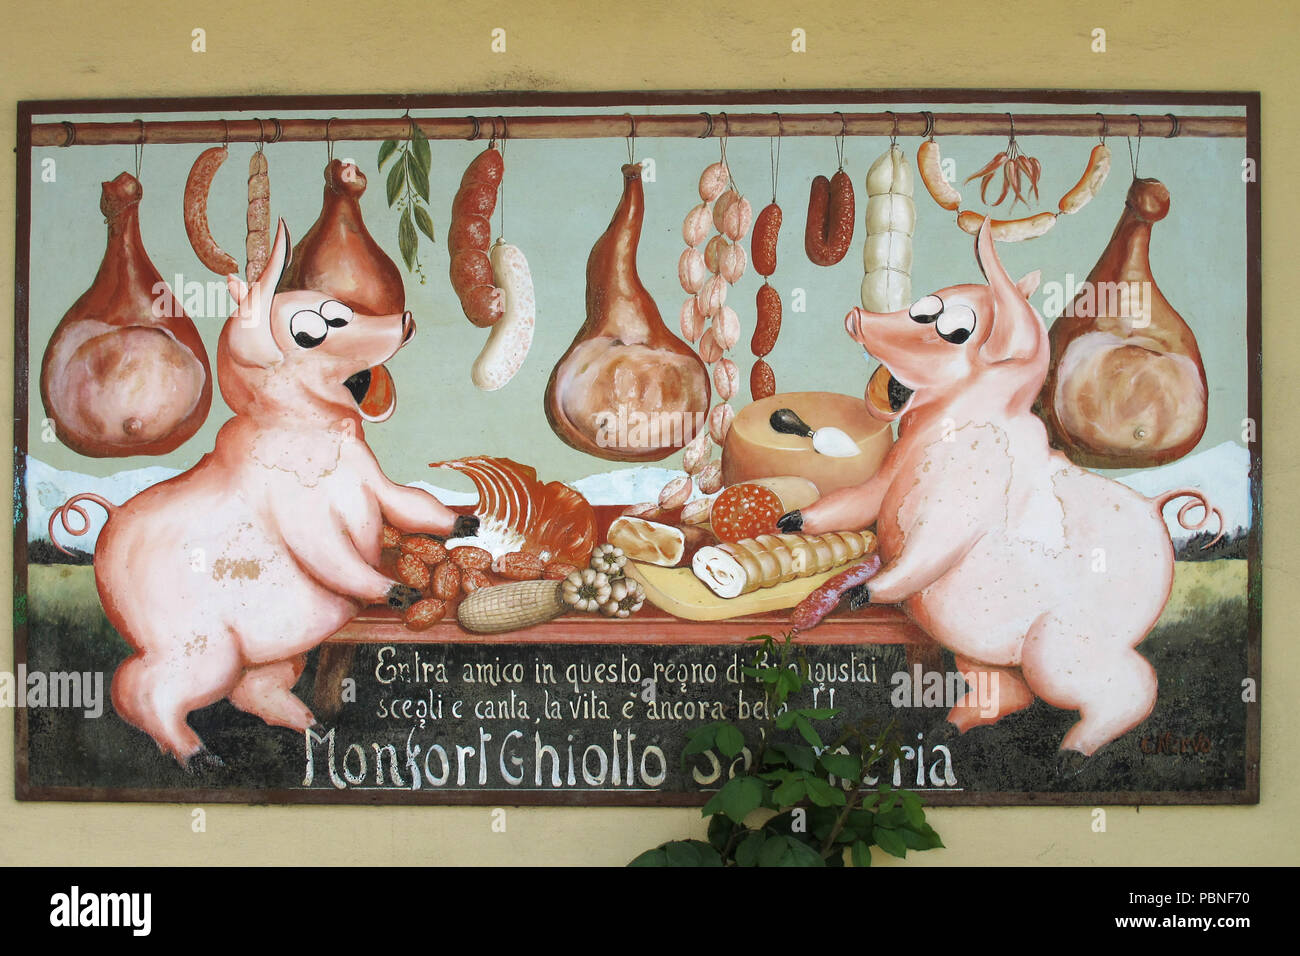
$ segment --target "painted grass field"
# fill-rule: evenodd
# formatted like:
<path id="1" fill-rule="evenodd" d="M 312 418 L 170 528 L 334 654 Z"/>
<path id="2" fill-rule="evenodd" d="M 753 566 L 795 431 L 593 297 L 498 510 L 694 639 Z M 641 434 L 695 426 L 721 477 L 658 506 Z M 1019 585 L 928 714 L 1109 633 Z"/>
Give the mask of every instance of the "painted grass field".
<path id="1" fill-rule="evenodd" d="M 1155 711 L 1143 724 L 1099 752 L 1077 778 L 1061 781 L 1055 777 L 1057 746 L 1076 716 L 1041 703 L 948 742 L 964 791 L 1208 791 L 1241 789 L 1245 784 L 1246 708 L 1241 699 L 1241 683 L 1246 674 L 1248 620 L 1245 560 L 1178 562 L 1173 593 L 1164 615 L 1140 649 L 1159 674 L 1160 692 Z M 191 726 L 228 765 L 215 776 L 192 777 L 162 755 L 145 735 L 120 720 L 106 699 L 102 718 L 90 721 L 74 710 L 28 710 L 30 783 L 47 786 L 150 788 L 183 792 L 196 788 L 293 788 L 303 783 L 303 738 L 295 732 L 267 726 L 223 701 L 190 715 Z M 129 650 L 102 614 L 90 566 L 31 565 L 28 584 L 29 669 L 99 671 L 105 674 L 105 695 L 113 671 Z M 944 711 L 929 709 L 890 710 L 885 687 L 868 703 L 870 713 L 898 718 L 903 744 L 939 728 Z M 390 732 L 366 712 L 340 716 L 340 732 Z M 876 647 L 882 673 L 904 666 L 902 648 Z M 310 703 L 315 682 L 315 651 L 295 691 Z M 353 673 L 373 668 L 373 649 L 361 649 Z"/>

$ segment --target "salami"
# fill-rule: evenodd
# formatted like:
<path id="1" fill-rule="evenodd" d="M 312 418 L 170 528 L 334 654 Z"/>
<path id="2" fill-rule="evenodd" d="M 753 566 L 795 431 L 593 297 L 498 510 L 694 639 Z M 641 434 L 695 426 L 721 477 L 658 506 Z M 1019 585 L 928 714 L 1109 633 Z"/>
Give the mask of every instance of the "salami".
<path id="1" fill-rule="evenodd" d="M 842 260 L 850 247 L 853 235 L 855 214 L 854 194 L 851 178 L 840 168 L 829 181 L 825 176 L 816 176 L 812 182 L 805 236 L 805 248 L 810 261 L 819 266 L 831 266 Z"/>
<path id="2" fill-rule="evenodd" d="M 762 359 L 757 359 L 751 369 L 750 384 L 751 395 L 754 401 L 770 397 L 776 393 L 774 372 L 770 365 Z"/>
<path id="3" fill-rule="evenodd" d="M 259 150 L 254 152 L 249 162 L 246 249 L 246 276 L 249 283 L 255 282 L 260 276 L 268 259 L 271 245 L 269 227 L 270 221 L 268 163 L 263 152 Z"/>
<path id="4" fill-rule="evenodd" d="M 223 146 L 208 149 L 202 152 L 193 165 L 187 179 L 184 192 L 184 223 L 190 244 L 203 265 L 215 273 L 222 276 L 237 275 L 239 271 L 237 262 L 217 244 L 210 231 L 207 214 L 208 197 L 211 184 L 217 172 L 228 156 L 228 149 Z"/>
<path id="5" fill-rule="evenodd" d="M 782 212 L 778 204 L 774 202 L 764 208 L 759 214 L 755 223 L 751 243 L 751 253 L 750 258 L 756 271 L 764 277 L 770 277 L 775 271 L 777 259 L 777 240 L 782 221 Z"/>
<path id="6" fill-rule="evenodd" d="M 792 615 L 792 625 L 797 632 L 807 630 L 816 626 L 836 607 L 847 592 L 864 584 L 880 569 L 881 561 L 879 554 L 872 554 L 868 559 L 835 576 L 816 589 L 796 607 Z"/>
<path id="7" fill-rule="evenodd" d="M 751 341 L 751 351 L 757 358 L 764 358 L 772 351 L 779 335 L 782 318 L 782 305 L 780 295 L 774 287 L 765 282 L 759 289 L 756 298 L 756 306 L 757 318 L 755 328 Z"/>
<path id="8" fill-rule="evenodd" d="M 721 492 L 712 506 L 710 520 L 714 533 L 720 541 L 739 541 L 755 537 L 759 535 L 777 533 L 776 522 L 783 512 L 780 498 L 771 490 L 755 484 L 737 484 Z"/>
<path id="9" fill-rule="evenodd" d="M 448 238 L 451 283 L 460 300 L 463 311 L 472 324 L 479 327 L 493 327 L 505 313 L 505 291 L 494 284 L 488 249 L 491 232 L 490 218 L 496 206 L 498 189 L 504 172 L 503 160 L 499 151 L 492 146 L 477 156 L 468 166 L 453 202 Z"/>

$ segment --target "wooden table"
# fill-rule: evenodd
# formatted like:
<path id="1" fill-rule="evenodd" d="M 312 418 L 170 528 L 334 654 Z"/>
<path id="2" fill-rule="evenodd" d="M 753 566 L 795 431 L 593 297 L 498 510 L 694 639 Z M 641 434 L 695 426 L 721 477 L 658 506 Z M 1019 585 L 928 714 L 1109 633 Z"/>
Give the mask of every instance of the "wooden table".
<path id="1" fill-rule="evenodd" d="M 468 644 L 514 646 L 533 644 L 607 645 L 743 645 L 752 636 L 764 634 L 779 636 L 789 629 L 791 610 L 747 615 L 716 622 L 691 622 L 672 616 L 647 602 L 640 611 L 628 619 L 612 620 L 597 614 L 570 613 L 552 621 L 504 634 L 483 635 L 466 632 L 452 618 L 418 633 L 405 627 L 400 614 L 385 607 L 369 607 L 321 645 L 312 709 L 323 719 L 331 719 L 341 706 L 342 682 L 348 675 L 359 644 Z M 811 645 L 906 645 L 909 669 L 918 662 L 926 670 L 941 670 L 941 649 L 897 606 L 872 606 L 853 611 L 839 608 L 814 629 L 799 635 L 798 642 Z M 611 522 L 626 509 L 622 506 L 594 506 L 599 541 L 603 541 Z M 453 507 L 460 514 L 472 514 L 474 506 Z"/>

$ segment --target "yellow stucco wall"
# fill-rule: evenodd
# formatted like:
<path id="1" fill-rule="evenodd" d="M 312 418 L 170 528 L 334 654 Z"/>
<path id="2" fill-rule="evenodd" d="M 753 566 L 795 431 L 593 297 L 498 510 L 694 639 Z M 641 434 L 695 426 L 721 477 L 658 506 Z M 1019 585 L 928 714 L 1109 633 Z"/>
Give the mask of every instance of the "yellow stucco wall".
<path id="1" fill-rule="evenodd" d="M 1053 13 L 1028 0 L 909 1 L 903 4 L 746 2 L 616 4 L 507 2 L 476 4 L 397 0 L 371 5 L 333 0 L 287 6 L 231 0 L 189 12 L 184 4 L 51 0 L 38 5 L 5 0 L 0 43 L 0 102 L 10 118 L 0 131 L 0 349 L 11 355 L 14 245 L 14 102 L 33 98 L 428 91 L 892 87 L 1081 88 L 1262 91 L 1264 218 L 1264 436 L 1267 443 L 1262 800 L 1258 807 L 1109 809 L 1107 833 L 1093 833 L 1090 808 L 939 809 L 931 815 L 950 849 L 915 857 L 915 864 L 1232 864 L 1300 862 L 1300 778 L 1294 746 L 1300 727 L 1292 691 L 1300 676 L 1291 570 L 1297 564 L 1296 499 L 1290 478 L 1300 461 L 1291 404 L 1300 336 L 1289 304 L 1300 204 L 1289 183 L 1300 174 L 1300 134 L 1294 121 L 1300 77 L 1294 52 L 1300 6 L 1268 0 L 1216 4 L 1170 0 L 1101 0 Z M 206 834 L 191 833 L 189 806 L 17 804 L 12 799 L 12 720 L 0 714 L 0 863 L 220 864 L 225 863 L 620 863 L 657 842 L 702 832 L 697 810 L 510 809 L 506 834 L 492 833 L 489 808 L 208 807 Z M 489 53 L 489 31 L 508 28 L 508 54 Z M 807 30 L 808 53 L 789 53 L 790 30 Z M 190 53 L 190 30 L 206 28 L 208 53 Z M 1090 30 L 1106 28 L 1108 52 L 1090 52 Z M 0 668 L 11 669 L 11 640 L 0 634 Z M 11 554 L 0 548 L 1 579 L 8 582 Z M 7 422 L 13 395 L 5 384 L 0 401 Z"/>

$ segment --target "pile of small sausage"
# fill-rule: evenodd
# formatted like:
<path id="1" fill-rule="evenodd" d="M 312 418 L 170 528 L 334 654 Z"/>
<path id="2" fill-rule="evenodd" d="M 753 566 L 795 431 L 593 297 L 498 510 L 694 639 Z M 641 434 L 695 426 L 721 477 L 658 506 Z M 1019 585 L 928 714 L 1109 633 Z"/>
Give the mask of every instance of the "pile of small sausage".
<path id="1" fill-rule="evenodd" d="M 572 565 L 557 561 L 547 563 L 529 552 L 511 552 L 494 560 L 490 552 L 482 548 L 464 545 L 449 549 L 438 539 L 422 535 L 406 535 L 386 524 L 383 529 L 381 568 L 409 587 L 421 592 L 421 597 L 404 612 L 403 621 L 409 629 L 423 630 L 444 619 L 464 596 L 505 581 L 546 580 L 560 581 L 577 569 Z"/>

